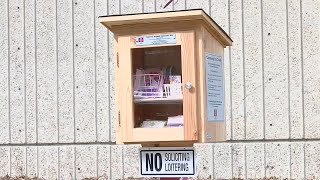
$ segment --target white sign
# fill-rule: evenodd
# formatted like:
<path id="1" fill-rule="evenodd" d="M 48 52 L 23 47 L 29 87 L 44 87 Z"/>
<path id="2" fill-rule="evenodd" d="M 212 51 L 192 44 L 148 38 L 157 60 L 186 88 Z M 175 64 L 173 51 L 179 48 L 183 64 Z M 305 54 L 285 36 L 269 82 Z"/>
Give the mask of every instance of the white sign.
<path id="1" fill-rule="evenodd" d="M 158 35 L 142 36 L 137 36 L 136 39 L 136 45 L 139 46 L 153 45 L 168 44 L 176 44 L 176 34 L 160 34 L 162 35 Z"/>
<path id="2" fill-rule="evenodd" d="M 206 69 L 206 75 L 207 105 L 207 117 L 208 121 L 224 121 L 224 89 L 223 76 L 223 72 L 222 57 L 209 53 L 205 53 Z"/>
<path id="3" fill-rule="evenodd" d="M 140 151 L 140 172 L 142 177 L 192 177 L 195 175 L 194 148 L 142 148 Z"/>

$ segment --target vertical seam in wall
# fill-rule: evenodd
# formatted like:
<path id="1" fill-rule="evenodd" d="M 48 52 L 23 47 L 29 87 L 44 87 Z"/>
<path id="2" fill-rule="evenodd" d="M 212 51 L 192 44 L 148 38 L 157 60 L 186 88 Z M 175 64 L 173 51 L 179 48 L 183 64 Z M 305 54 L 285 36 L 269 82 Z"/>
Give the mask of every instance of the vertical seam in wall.
<path id="1" fill-rule="evenodd" d="M 301 44 L 301 72 L 302 88 L 302 114 L 303 120 L 302 118 L 303 128 L 303 138 L 305 138 L 305 111 L 304 94 L 304 56 L 303 47 L 304 49 L 303 42 L 303 13 L 302 0 L 300 0 L 300 28 L 301 40 L 300 38 Z"/>
<path id="2" fill-rule="evenodd" d="M 94 36 L 94 100 L 95 108 L 94 106 L 95 112 L 95 126 L 96 138 L 96 142 L 98 142 L 98 135 L 99 137 L 98 130 L 98 125 L 97 108 L 97 75 L 97 65 L 96 60 L 97 55 L 96 50 L 97 52 L 96 37 L 96 4 L 96 0 L 93 0 L 93 14 L 94 20 L 93 18 L 94 30 L 93 32 Z"/>
<path id="3" fill-rule="evenodd" d="M 36 93 L 35 102 L 36 119 L 36 143 L 40 142 L 39 141 L 39 137 L 38 134 L 39 130 L 38 119 L 38 83 L 37 66 L 37 7 L 36 0 L 34 0 L 34 14 L 35 14 L 34 18 L 35 23 L 34 24 L 34 31 L 35 37 L 34 41 L 35 45 L 35 95 Z"/>
<path id="4" fill-rule="evenodd" d="M 73 77 L 73 112 L 74 128 L 74 142 L 76 142 L 76 121 L 75 104 L 75 58 L 74 54 L 75 54 L 74 46 L 75 42 L 73 41 L 75 41 L 74 34 L 75 33 L 74 28 L 74 6 L 75 0 L 72 0 L 72 55 L 73 71 L 72 69 Z"/>
<path id="5" fill-rule="evenodd" d="M 286 24 L 287 46 L 287 70 L 288 86 L 288 118 L 289 134 L 289 139 L 291 139 L 291 106 L 290 99 L 291 101 L 290 88 L 291 90 L 290 83 L 290 59 L 289 52 L 290 54 L 289 45 L 289 27 L 288 20 L 289 22 L 288 14 L 289 16 L 288 9 L 288 0 L 286 0 Z"/>
<path id="6" fill-rule="evenodd" d="M 242 23 L 242 50 L 243 66 L 243 89 L 244 97 L 243 101 L 244 109 L 244 139 L 247 139 L 247 127 L 246 110 L 246 81 L 245 76 L 246 78 L 245 63 L 245 55 L 244 38 L 244 11 L 243 0 L 241 0 L 241 13 L 242 19 L 241 17 Z"/>
<path id="7" fill-rule="evenodd" d="M 119 0 L 119 14 L 121 14 L 121 3 L 122 5 L 121 1 L 122 0 Z"/>
<path id="8" fill-rule="evenodd" d="M 156 13 L 156 0 L 154 0 L 154 10 Z"/>
<path id="9" fill-rule="evenodd" d="M 8 118 L 9 134 L 9 142 L 11 145 L 11 110 L 10 103 L 11 105 L 10 98 L 10 83 L 11 85 L 10 78 L 10 58 L 11 60 L 10 55 L 10 20 L 9 16 L 10 18 L 9 9 L 9 0 L 7 0 L 7 17 L 8 25 L 7 23 L 8 33 L 8 42 L 7 40 L 8 46 L 8 88 L 7 86 L 8 90 Z"/>
<path id="10" fill-rule="evenodd" d="M 23 2 L 23 17 L 24 23 L 23 23 L 24 39 L 24 109 L 25 131 L 25 143 L 27 143 L 27 112 L 26 95 L 26 36 L 25 32 L 26 34 L 25 21 L 25 0 Z"/>
<path id="11" fill-rule="evenodd" d="M 57 105 L 56 109 L 57 107 L 57 141 L 60 142 L 60 122 L 59 118 L 60 119 L 59 115 L 60 111 L 59 106 L 59 59 L 58 55 L 59 57 L 58 48 L 58 13 L 57 0 L 55 0 L 56 12 L 56 67 L 57 75 L 56 73 L 57 89 L 56 87 L 57 94 L 56 101 Z"/>
<path id="12" fill-rule="evenodd" d="M 231 52 L 232 50 L 230 46 L 229 49 L 229 64 L 230 66 L 229 71 L 229 75 L 230 81 L 229 79 L 230 85 L 230 122 L 231 120 L 230 127 L 231 125 L 230 130 L 231 128 L 230 136 L 230 140 L 234 139 L 233 138 L 233 119 L 232 102 L 232 72 L 231 68 L 232 70 L 231 56 Z M 231 17 L 230 8 L 230 0 L 228 0 L 228 26 L 229 34 L 231 37 L 231 32 L 230 28 L 231 30 L 230 23 L 231 25 L 231 20 L 230 15 Z"/>
<path id="13" fill-rule="evenodd" d="M 57 169 L 57 172 L 58 180 L 60 179 L 60 148 L 58 145 L 58 160 L 57 167 L 58 165 Z"/>
<path id="14" fill-rule="evenodd" d="M 265 111 L 265 83 L 264 78 L 265 80 L 264 67 L 264 24 L 263 17 L 264 19 L 263 12 L 263 0 L 260 0 L 261 10 L 261 42 L 262 46 L 261 47 L 262 63 L 262 87 L 263 103 L 263 139 L 266 139 L 266 128 Z"/>
<path id="15" fill-rule="evenodd" d="M 185 7 L 184 7 L 186 11 L 187 7 L 187 0 L 185 0 Z"/>
<path id="16" fill-rule="evenodd" d="M 214 158 L 215 158 L 214 152 L 216 152 L 214 150 L 215 146 L 216 145 L 212 144 L 212 169 L 213 167 L 212 174 L 213 172 L 212 176 L 214 180 L 215 178 L 215 162 Z"/>

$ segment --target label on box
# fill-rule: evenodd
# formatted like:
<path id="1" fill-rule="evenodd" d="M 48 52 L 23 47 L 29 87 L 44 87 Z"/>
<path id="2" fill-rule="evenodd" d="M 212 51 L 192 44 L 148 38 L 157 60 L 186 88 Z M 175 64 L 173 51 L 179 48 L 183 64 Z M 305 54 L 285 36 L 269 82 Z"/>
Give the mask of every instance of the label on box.
<path id="1" fill-rule="evenodd" d="M 136 39 L 136 45 L 139 46 L 155 45 L 168 44 L 176 44 L 176 34 L 160 34 L 162 35 L 157 35 L 141 36 L 137 36 Z"/>
<path id="2" fill-rule="evenodd" d="M 224 121 L 224 89 L 223 76 L 223 72 L 222 57 L 220 56 L 215 55 L 211 53 L 205 53 L 206 73 L 206 88 L 207 92 L 206 96 L 207 104 L 207 117 L 208 121 Z"/>

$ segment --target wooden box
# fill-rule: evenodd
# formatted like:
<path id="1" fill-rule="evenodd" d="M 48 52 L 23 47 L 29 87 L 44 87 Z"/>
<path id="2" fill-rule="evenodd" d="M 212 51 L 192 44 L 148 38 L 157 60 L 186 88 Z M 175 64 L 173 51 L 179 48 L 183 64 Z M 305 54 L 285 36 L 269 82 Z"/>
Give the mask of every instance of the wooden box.
<path id="1" fill-rule="evenodd" d="M 224 47 L 232 45 L 232 40 L 202 9 L 181 11 L 126 15 L 102 16 L 98 20 L 114 34 L 114 47 L 116 59 L 115 67 L 116 81 L 116 100 L 117 122 L 116 140 L 117 144 L 130 143 L 140 143 L 144 145 L 176 146 L 192 144 L 196 142 L 208 142 L 225 141 L 224 95 L 223 70 L 223 63 Z"/>

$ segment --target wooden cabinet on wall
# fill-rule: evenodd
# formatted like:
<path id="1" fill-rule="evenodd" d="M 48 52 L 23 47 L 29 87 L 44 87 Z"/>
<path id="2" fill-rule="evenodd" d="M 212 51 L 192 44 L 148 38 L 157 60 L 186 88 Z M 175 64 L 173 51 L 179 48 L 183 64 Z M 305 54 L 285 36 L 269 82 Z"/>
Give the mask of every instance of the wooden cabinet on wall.
<path id="1" fill-rule="evenodd" d="M 224 47 L 232 45 L 232 39 L 202 10 L 188 10 L 184 11 L 123 15 L 105 16 L 99 17 L 100 22 L 114 34 L 114 49 L 116 57 L 115 69 L 116 83 L 116 106 L 118 117 L 117 122 L 116 140 L 117 144 L 138 143 L 145 145 L 158 145 L 163 146 L 191 144 L 197 142 L 213 142 L 225 140 L 225 122 L 224 109 L 223 61 Z"/>

